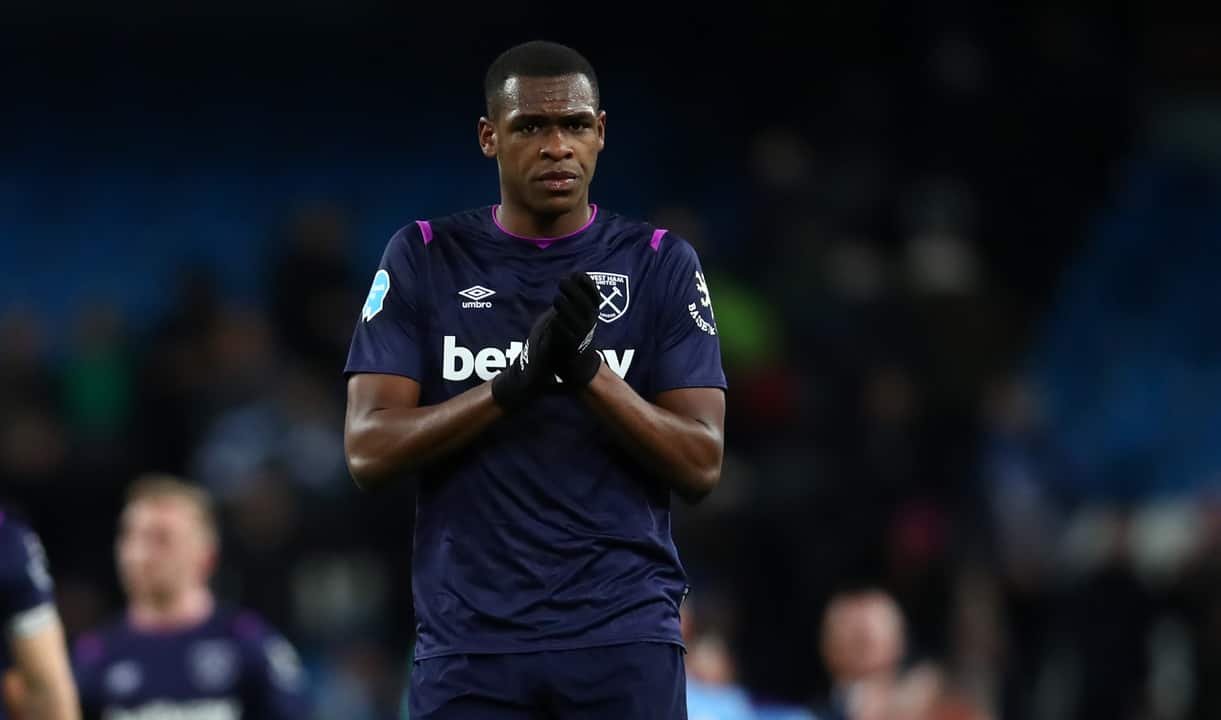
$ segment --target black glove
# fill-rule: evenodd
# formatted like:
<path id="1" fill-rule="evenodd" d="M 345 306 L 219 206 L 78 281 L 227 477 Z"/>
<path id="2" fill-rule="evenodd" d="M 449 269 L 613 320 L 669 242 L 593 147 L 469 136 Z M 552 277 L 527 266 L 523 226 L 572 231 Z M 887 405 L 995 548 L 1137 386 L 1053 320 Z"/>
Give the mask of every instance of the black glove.
<path id="1" fill-rule="evenodd" d="M 597 373 L 603 360 L 593 347 L 593 337 L 597 326 L 600 296 L 595 282 L 584 272 L 576 272 L 562 280 L 553 304 L 555 316 L 552 326 L 549 345 L 550 363 L 565 385 L 566 389 L 572 390 L 584 388 Z"/>
<path id="2" fill-rule="evenodd" d="M 503 370 L 493 377 L 491 391 L 495 402 L 507 411 L 516 409 L 555 384 L 554 372 L 548 359 L 551 334 L 556 313 L 555 309 L 548 309 L 536 320 L 526 341 L 517 357 Z"/>

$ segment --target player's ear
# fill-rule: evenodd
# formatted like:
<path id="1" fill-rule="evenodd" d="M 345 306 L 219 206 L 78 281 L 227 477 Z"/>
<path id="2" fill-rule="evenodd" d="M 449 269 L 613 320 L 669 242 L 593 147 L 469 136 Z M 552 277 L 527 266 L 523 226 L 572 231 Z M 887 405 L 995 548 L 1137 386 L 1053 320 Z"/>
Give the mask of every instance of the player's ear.
<path id="1" fill-rule="evenodd" d="M 478 137 L 481 150 L 485 157 L 490 158 L 496 157 L 497 151 L 497 137 L 494 123 L 486 117 L 480 117 L 478 124 Z"/>
<path id="2" fill-rule="evenodd" d="M 601 151 L 605 145 L 605 139 L 606 123 L 607 117 L 606 112 L 603 110 L 598 113 L 596 124 L 598 143 L 598 150 Z"/>

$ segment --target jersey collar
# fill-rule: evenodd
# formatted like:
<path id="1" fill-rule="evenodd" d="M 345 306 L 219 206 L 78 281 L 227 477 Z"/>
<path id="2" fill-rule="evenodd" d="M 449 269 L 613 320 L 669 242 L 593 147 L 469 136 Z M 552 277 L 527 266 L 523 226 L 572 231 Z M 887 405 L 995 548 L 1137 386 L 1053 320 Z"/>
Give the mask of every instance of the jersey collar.
<path id="1" fill-rule="evenodd" d="M 500 222 L 497 215 L 499 204 L 493 204 L 490 209 L 491 218 L 496 227 L 504 234 L 516 239 L 532 243 L 541 249 L 545 249 L 554 243 L 577 236 L 589 229 L 594 223 L 598 214 L 598 206 L 594 203 L 590 203 L 591 212 L 588 220 L 580 228 L 563 236 L 546 238 L 526 236 L 514 233 L 506 229 Z"/>

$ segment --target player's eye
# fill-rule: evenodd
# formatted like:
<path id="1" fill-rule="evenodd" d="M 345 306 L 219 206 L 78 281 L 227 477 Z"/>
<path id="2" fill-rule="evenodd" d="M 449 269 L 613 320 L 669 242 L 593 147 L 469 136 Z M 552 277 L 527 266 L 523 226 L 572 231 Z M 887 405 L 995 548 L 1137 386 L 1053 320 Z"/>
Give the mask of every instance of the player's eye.
<path id="1" fill-rule="evenodd" d="M 569 129 L 575 131 L 583 131 L 591 128 L 592 124 L 587 119 L 573 119 L 568 124 Z"/>
<path id="2" fill-rule="evenodd" d="M 520 133 L 527 134 L 533 134 L 539 129 L 539 125 L 536 123 L 531 122 L 521 125 L 518 129 Z"/>

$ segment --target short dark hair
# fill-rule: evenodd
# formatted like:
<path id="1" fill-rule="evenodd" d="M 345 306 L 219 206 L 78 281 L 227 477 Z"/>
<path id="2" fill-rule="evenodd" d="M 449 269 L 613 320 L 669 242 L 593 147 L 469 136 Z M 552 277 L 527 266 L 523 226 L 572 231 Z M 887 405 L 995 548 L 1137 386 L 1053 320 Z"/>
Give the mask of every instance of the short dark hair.
<path id="1" fill-rule="evenodd" d="M 578 74 L 587 77 L 593 91 L 595 106 L 601 101 L 597 78 L 591 63 L 579 52 L 567 46 L 549 41 L 536 40 L 519 44 L 505 51 L 494 60 L 487 71 L 484 84 L 485 100 L 490 118 L 496 114 L 496 101 L 507 80 L 514 77 L 553 77 Z"/>

